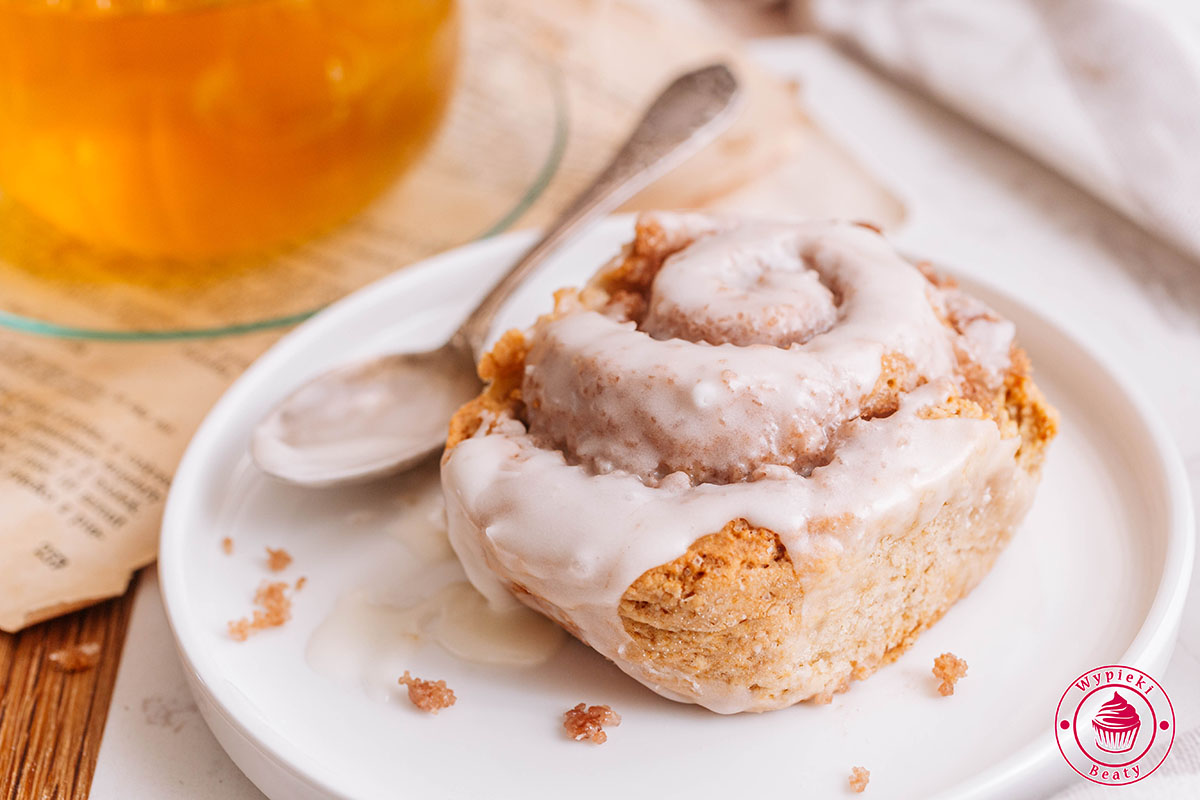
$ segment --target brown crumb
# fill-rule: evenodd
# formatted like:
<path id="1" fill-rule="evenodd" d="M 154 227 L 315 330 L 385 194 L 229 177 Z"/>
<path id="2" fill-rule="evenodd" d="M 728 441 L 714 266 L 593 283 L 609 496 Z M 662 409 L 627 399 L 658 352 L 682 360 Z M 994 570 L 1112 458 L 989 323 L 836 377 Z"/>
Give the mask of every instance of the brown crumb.
<path id="1" fill-rule="evenodd" d="M 294 590 L 299 591 L 303 589 L 307 582 L 307 576 L 300 576 L 295 583 Z"/>
<path id="2" fill-rule="evenodd" d="M 232 555 L 234 551 L 234 545 L 233 540 L 229 537 L 224 537 L 221 544 L 224 554 L 228 555 Z"/>
<path id="3" fill-rule="evenodd" d="M 267 547 L 266 550 L 268 556 L 267 563 L 269 569 L 274 572 L 280 572 L 286 569 L 292 563 L 293 559 L 289 552 L 282 548 L 278 549 Z"/>
<path id="4" fill-rule="evenodd" d="M 883 235 L 883 230 L 879 225 L 863 220 L 855 220 L 852 224 L 856 226 L 870 230 L 878 234 Z"/>
<path id="5" fill-rule="evenodd" d="M 429 713 L 436 714 L 441 710 L 454 705 L 457 699 L 453 691 L 448 688 L 444 680 L 430 681 L 415 678 L 406 670 L 403 676 L 399 679 L 399 683 L 407 687 L 409 700 L 418 708 Z"/>
<path id="6" fill-rule="evenodd" d="M 99 662 L 100 646 L 99 642 L 89 642 L 68 646 L 51 652 L 47 658 L 54 667 L 60 671 L 68 673 L 74 673 L 86 671 L 92 669 Z"/>
<path id="7" fill-rule="evenodd" d="M 935 658 L 932 670 L 933 675 L 942 681 L 937 690 L 943 696 L 949 696 L 954 694 L 956 682 L 967 674 L 968 667 L 967 662 L 951 653 L 944 653 Z"/>
<path id="8" fill-rule="evenodd" d="M 291 618 L 291 600 L 286 593 L 289 586 L 287 582 L 268 582 L 264 581 L 256 591 L 254 602 L 257 607 L 252 617 L 228 622 L 229 635 L 236 641 L 245 641 L 250 634 L 274 627 L 280 627 Z"/>
<path id="9" fill-rule="evenodd" d="M 849 778 L 849 786 L 852 791 L 856 793 L 863 793 L 869 783 L 870 775 L 870 771 L 863 767 L 856 766 L 852 768 Z"/>
<path id="10" fill-rule="evenodd" d="M 620 725 L 621 717 L 607 705 L 598 705 L 588 706 L 580 702 L 577 706 L 565 712 L 564 719 L 564 727 L 571 738 L 577 741 L 588 740 L 596 744 L 603 744 L 608 738 L 602 726 L 609 725 L 615 727 Z"/>

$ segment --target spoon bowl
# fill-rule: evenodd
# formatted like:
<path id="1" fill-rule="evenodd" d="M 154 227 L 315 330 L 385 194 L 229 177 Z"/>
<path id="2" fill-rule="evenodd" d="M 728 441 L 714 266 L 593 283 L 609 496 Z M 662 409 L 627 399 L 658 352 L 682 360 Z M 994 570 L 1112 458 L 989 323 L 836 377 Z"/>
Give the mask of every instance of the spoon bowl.
<path id="1" fill-rule="evenodd" d="M 251 454 L 261 469 L 286 482 L 313 487 L 369 480 L 408 469 L 442 446 L 446 437 L 448 422 L 455 411 L 478 393 L 481 387 L 470 352 L 457 338 L 436 350 L 414 353 L 391 354 L 334 369 L 300 387 L 274 408 L 256 428 L 251 443 Z"/>

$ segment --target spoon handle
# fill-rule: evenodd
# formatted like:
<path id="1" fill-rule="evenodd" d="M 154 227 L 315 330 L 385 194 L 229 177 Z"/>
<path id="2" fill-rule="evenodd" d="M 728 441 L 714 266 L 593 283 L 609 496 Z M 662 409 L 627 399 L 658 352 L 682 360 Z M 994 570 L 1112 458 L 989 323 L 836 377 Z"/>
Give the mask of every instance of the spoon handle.
<path id="1" fill-rule="evenodd" d="M 468 350 L 472 357 L 479 354 L 498 311 L 516 288 L 561 244 L 594 219 L 610 212 L 635 193 L 703 147 L 725 127 L 739 94 L 739 86 L 734 76 L 724 64 L 715 64 L 681 75 L 659 95 L 613 158 L 590 185 L 583 190 L 551 224 L 543 237 L 500 280 L 463 324 L 452 340 L 455 345 Z"/>

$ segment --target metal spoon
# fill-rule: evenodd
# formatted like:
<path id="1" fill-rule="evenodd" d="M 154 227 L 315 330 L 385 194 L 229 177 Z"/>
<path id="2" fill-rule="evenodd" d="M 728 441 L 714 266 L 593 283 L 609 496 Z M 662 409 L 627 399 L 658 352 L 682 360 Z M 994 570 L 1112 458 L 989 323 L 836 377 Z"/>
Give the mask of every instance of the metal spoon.
<path id="1" fill-rule="evenodd" d="M 498 311 L 512 293 L 558 246 L 711 141 L 728 122 L 740 88 L 727 66 L 716 64 L 680 76 L 660 94 L 612 160 L 551 225 L 544 236 L 501 279 L 445 345 L 433 351 L 390 355 L 332 370 L 307 383 L 276 406 L 256 427 L 251 441 L 251 456 L 264 472 L 291 483 L 309 486 L 326 486 L 361 481 L 404 470 L 443 446 L 451 414 L 481 390 L 474 366 Z"/>

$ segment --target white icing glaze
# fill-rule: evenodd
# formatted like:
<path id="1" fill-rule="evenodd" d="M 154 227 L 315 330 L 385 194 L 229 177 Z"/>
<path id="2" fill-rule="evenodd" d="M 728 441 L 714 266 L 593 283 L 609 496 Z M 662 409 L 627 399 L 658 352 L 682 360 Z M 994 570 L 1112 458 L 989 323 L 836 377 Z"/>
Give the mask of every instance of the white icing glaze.
<path id="1" fill-rule="evenodd" d="M 498 605 L 489 602 L 468 582 L 448 542 L 439 473 L 433 464 L 414 469 L 397 479 L 393 514 L 379 509 L 357 511 L 347 522 L 353 525 L 371 525 L 387 530 L 409 550 L 409 572 L 387 571 L 385 580 L 374 580 L 347 590 L 308 638 L 305 651 L 306 661 L 314 671 L 344 683 L 360 685 L 374 700 L 389 701 L 401 693 L 396 680 L 405 669 L 413 669 L 415 655 L 422 645 L 431 641 L 458 658 L 480 664 L 510 666 L 535 666 L 553 657 L 566 637 L 560 627 L 516 602 Z"/>
<path id="2" fill-rule="evenodd" d="M 394 501 L 401 513 L 387 525 L 388 532 L 405 546 L 425 564 L 431 565 L 455 557 L 448 540 L 445 507 L 438 472 L 425 465 L 405 474 L 399 479 Z"/>
<path id="3" fill-rule="evenodd" d="M 547 445 L 561 448 L 599 473 L 619 469 L 657 480 L 673 470 L 685 470 L 697 481 L 740 481 L 762 464 L 779 464 L 802 470 L 819 463 L 838 427 L 861 414 L 863 398 L 874 389 L 885 353 L 899 355 L 913 364 L 912 381 L 950 374 L 955 359 L 953 345 L 928 298 L 930 283 L 890 249 L 879 235 L 849 224 L 811 223 L 753 223 L 705 237 L 668 260 L 654 282 L 645 328 L 595 312 L 581 312 L 538 323 L 527 359 L 524 397 L 537 411 L 530 415 L 530 431 Z M 738 344 L 697 342 L 676 338 L 650 343 L 649 337 L 667 333 L 673 319 L 714 323 L 721 332 L 734 332 Z M 795 332 L 806 328 L 801 315 L 816 312 L 823 330 L 800 343 Z M 757 273 L 752 290 L 744 289 L 749 273 Z M 737 316 L 743 302 L 749 302 L 748 315 Z M 730 277 L 738 288 L 720 291 Z M 788 301 L 798 294 L 801 303 L 789 309 Z M 769 343 L 746 343 L 756 337 Z"/>
<path id="4" fill-rule="evenodd" d="M 805 239 L 794 226 L 759 224 L 747 225 L 727 235 L 702 239 L 667 261 L 654 278 L 654 296 L 642 328 L 656 339 L 681 338 L 696 342 L 702 330 L 704 339 L 712 344 L 727 343 L 737 345 L 769 344 L 781 347 L 808 340 L 836 324 L 839 312 L 836 294 L 822 282 L 820 273 L 806 262 Z"/>
<path id="5" fill-rule="evenodd" d="M 432 641 L 459 658 L 479 664 L 514 666 L 534 666 L 545 662 L 556 653 L 565 637 L 560 627 L 522 606 L 493 608 L 469 583 L 461 580 L 449 583 L 416 604 L 402 606 L 372 601 L 364 590 L 353 590 L 340 597 L 332 611 L 309 636 L 305 652 L 306 661 L 315 672 L 345 683 L 357 683 L 374 698 L 385 702 L 395 695 L 398 675 L 412 666 L 414 652 L 426 641 Z"/>
<path id="6" fill-rule="evenodd" d="M 1015 327 L 1011 322 L 1000 317 L 984 303 L 957 289 L 950 289 L 940 292 L 944 310 L 964 332 L 958 341 L 970 360 L 984 368 L 989 373 L 1000 375 L 1010 364 L 1010 350 L 1015 334 Z"/>
<path id="7" fill-rule="evenodd" d="M 647 666 L 620 657 L 629 640 L 617 612 L 622 593 L 645 571 L 678 558 L 697 539 L 739 518 L 777 532 L 793 561 L 870 543 L 881 530 L 905 530 L 929 521 L 960 486 L 1012 483 L 1018 438 L 1004 439 L 992 420 L 922 417 L 920 412 L 959 393 L 957 365 L 962 352 L 974 357 L 989 381 L 998 381 L 1008 365 L 1012 326 L 954 292 L 937 289 L 871 232 L 837 223 L 719 225 L 703 218 L 659 216 L 676 236 L 689 227 L 707 235 L 667 262 L 654 284 L 648 312 L 657 336 L 668 332 L 673 314 L 716 320 L 718 329 L 731 330 L 739 308 L 778 318 L 788 347 L 752 343 L 716 344 L 656 338 L 635 324 L 581 308 L 539 323 L 532 332 L 523 391 L 531 427 L 509 416 L 491 420 L 445 455 L 442 472 L 451 542 L 474 585 L 496 605 L 513 604 L 507 587 L 514 583 L 554 605 L 587 643 L 660 693 L 728 714 L 753 707 L 748 691 L 736 687 L 695 684 L 687 697 L 665 690 Z M 895 414 L 859 420 L 859 404 L 880 377 L 882 356 L 904 354 L 925 384 L 902 395 Z M 830 447 L 827 459 L 806 470 L 777 454 L 797 436 L 811 453 Z M 787 307 L 790 293 L 799 293 L 800 307 L 825 316 L 834 304 L 837 320 L 806 327 Z M 961 336 L 938 319 L 950 309 L 965 321 Z M 730 268 L 721 262 L 730 252 L 746 263 Z M 673 463 L 687 463 L 690 475 L 662 468 Z M 713 474 L 740 478 L 704 483 Z M 838 526 L 821 525 L 830 518 L 845 518 Z M 726 293 L 718 288 L 726 278 L 734 284 Z"/>

